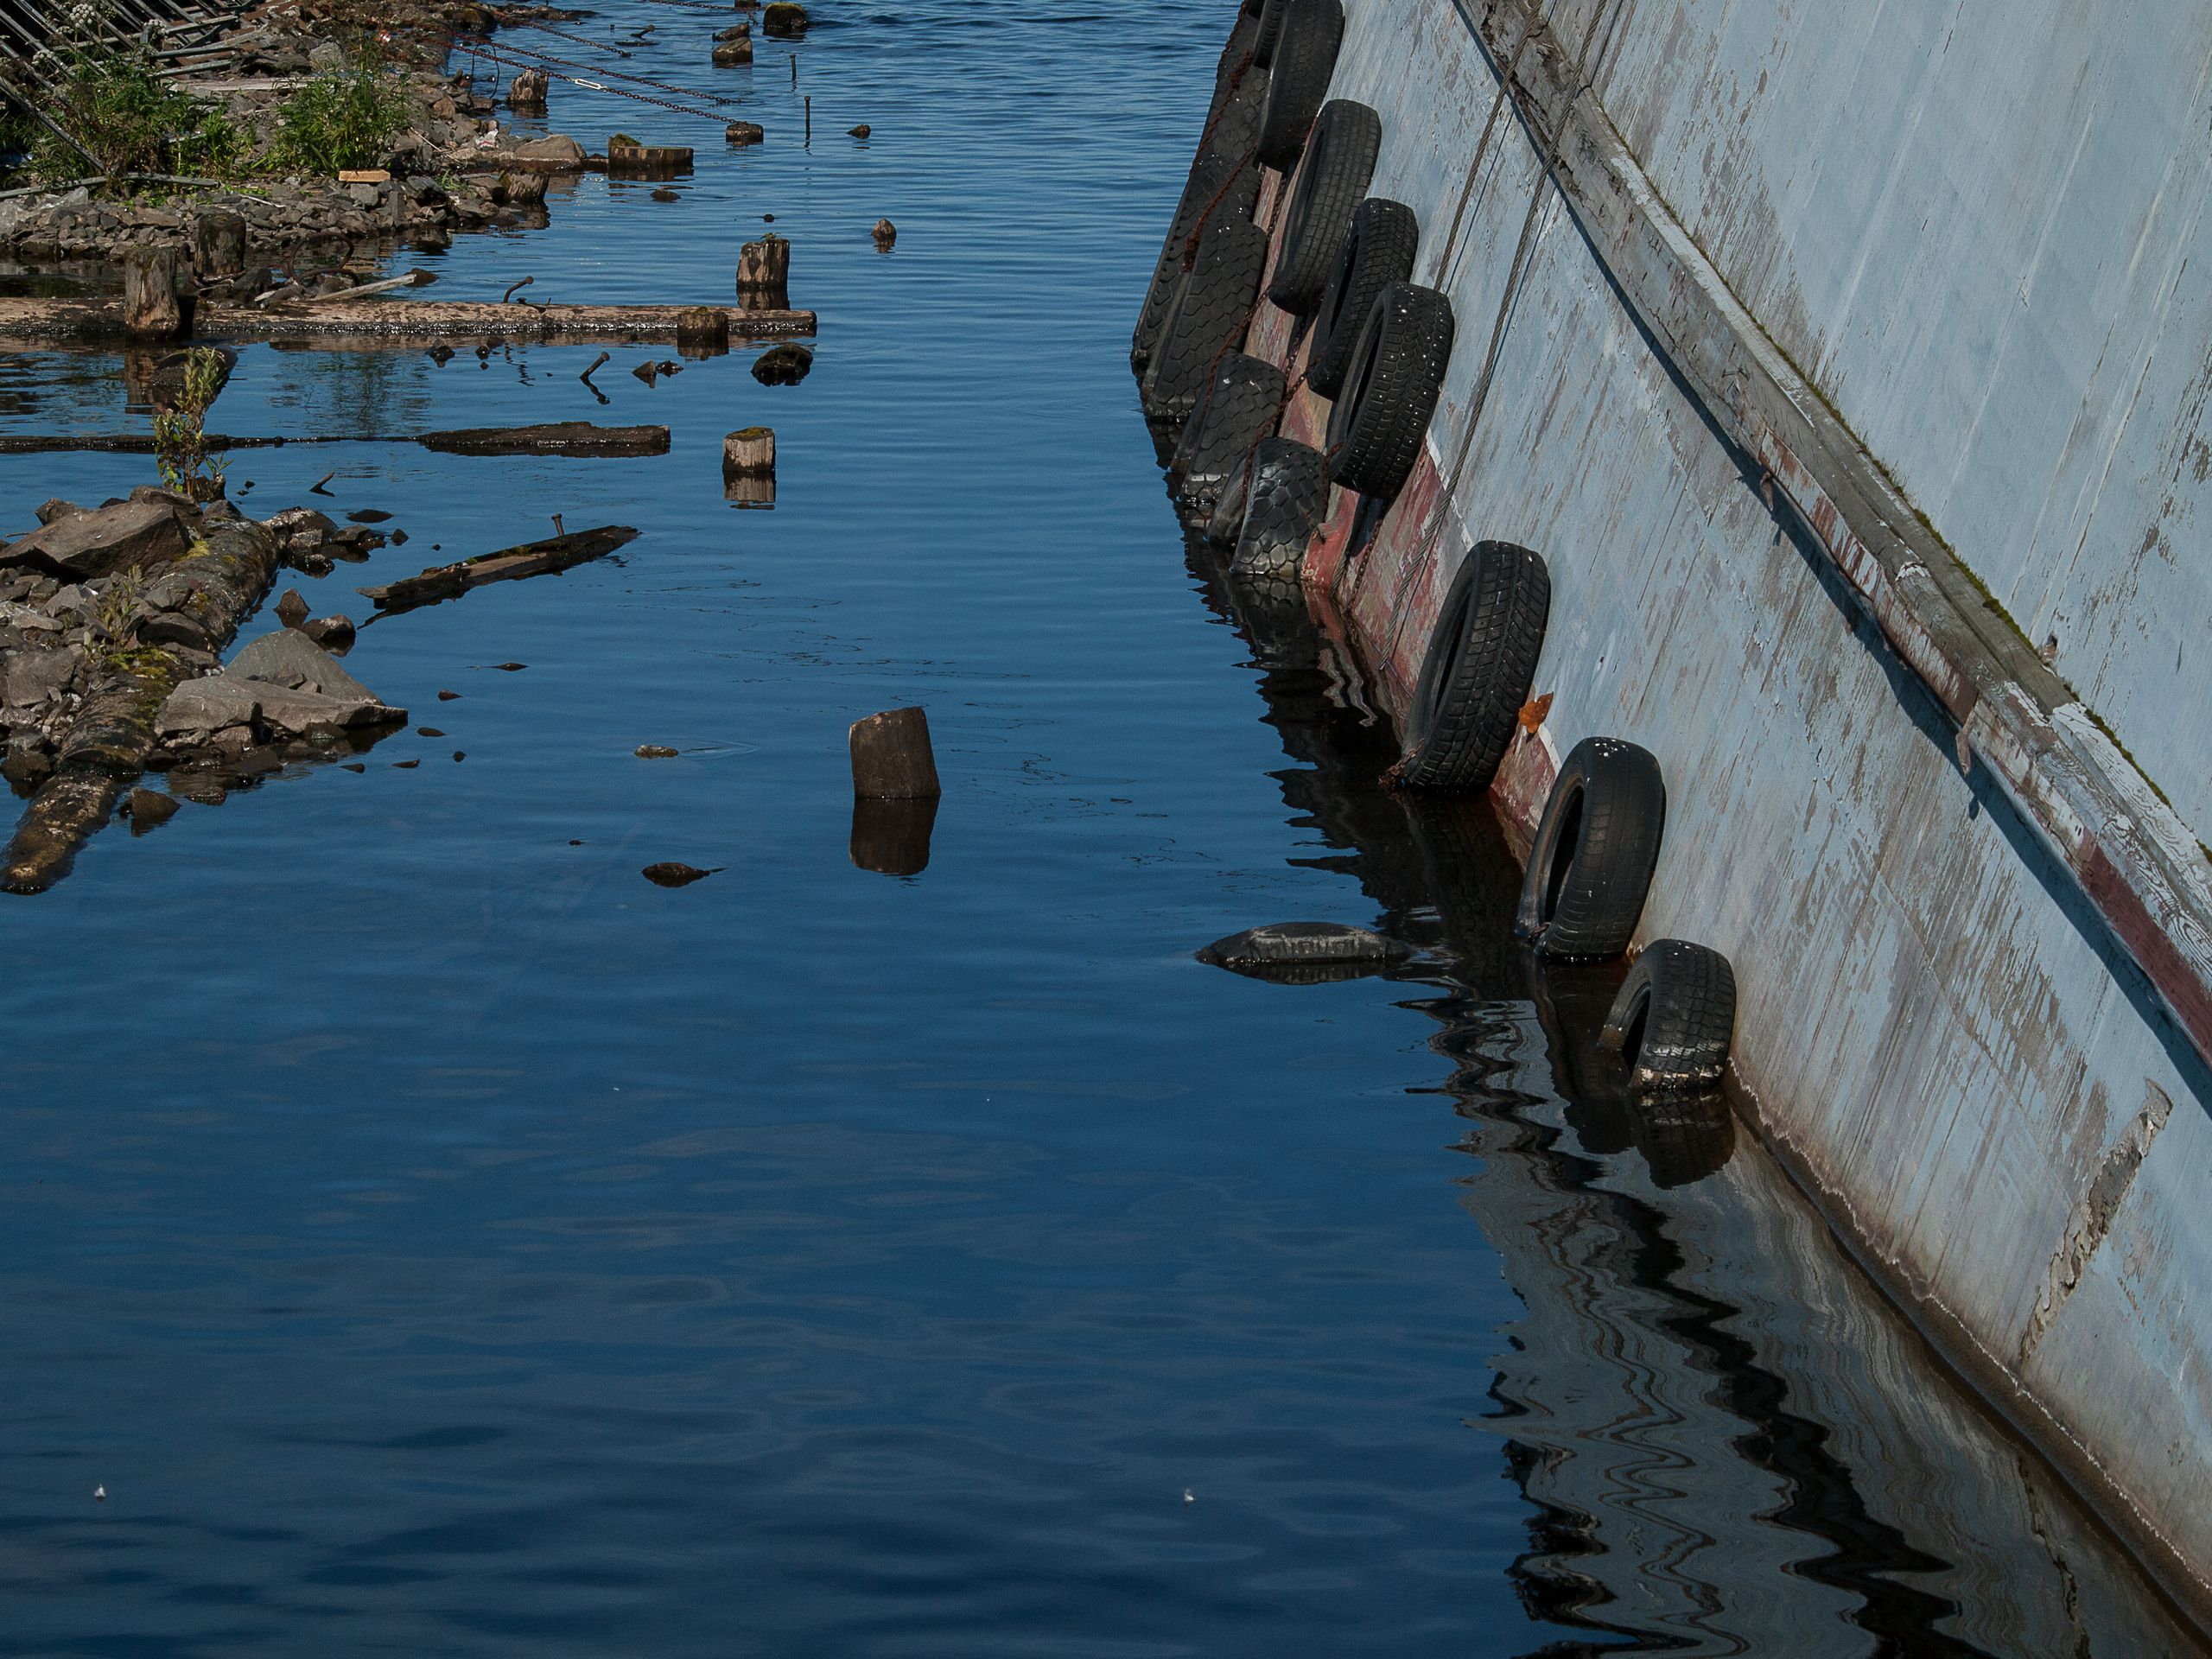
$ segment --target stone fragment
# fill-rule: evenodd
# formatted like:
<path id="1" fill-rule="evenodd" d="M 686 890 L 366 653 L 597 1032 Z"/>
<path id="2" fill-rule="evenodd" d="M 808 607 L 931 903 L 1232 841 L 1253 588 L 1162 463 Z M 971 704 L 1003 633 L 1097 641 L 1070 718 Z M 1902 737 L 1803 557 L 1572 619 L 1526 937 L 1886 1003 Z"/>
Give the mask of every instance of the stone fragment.
<path id="1" fill-rule="evenodd" d="M 183 553 L 191 538 L 177 508 L 165 501 L 131 501 L 69 515 L 22 537 L 0 551 L 0 563 L 22 563 L 79 578 L 102 576 L 114 569 Z"/>
<path id="2" fill-rule="evenodd" d="M 179 802 L 169 794 L 141 787 L 133 787 L 124 799 L 123 810 L 130 820 L 133 835 L 142 835 L 166 822 L 179 810 Z"/>

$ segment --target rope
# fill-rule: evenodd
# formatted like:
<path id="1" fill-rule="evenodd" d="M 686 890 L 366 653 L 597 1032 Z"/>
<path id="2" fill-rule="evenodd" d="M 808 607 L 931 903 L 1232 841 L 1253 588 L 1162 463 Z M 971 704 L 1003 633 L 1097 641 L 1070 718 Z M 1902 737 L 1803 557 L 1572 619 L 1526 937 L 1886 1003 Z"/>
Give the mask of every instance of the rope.
<path id="1" fill-rule="evenodd" d="M 635 54 L 611 42 L 598 41 L 557 29 L 547 23 L 533 20 L 526 20 L 518 26 L 532 29 L 595 50 L 607 52 L 626 60 Z"/>

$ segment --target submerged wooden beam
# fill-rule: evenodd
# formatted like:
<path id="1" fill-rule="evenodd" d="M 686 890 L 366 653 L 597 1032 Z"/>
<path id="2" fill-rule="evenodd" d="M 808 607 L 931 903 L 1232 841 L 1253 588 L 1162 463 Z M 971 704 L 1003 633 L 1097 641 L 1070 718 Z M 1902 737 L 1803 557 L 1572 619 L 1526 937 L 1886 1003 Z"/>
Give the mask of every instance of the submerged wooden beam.
<path id="1" fill-rule="evenodd" d="M 511 304 L 451 301 L 418 301 L 372 298 L 327 301 L 308 310 L 277 312 L 258 308 L 201 304 L 195 308 L 189 332 L 199 338 L 344 341 L 355 347 L 401 346 L 443 340 L 510 340 L 546 343 L 594 341 L 676 342 L 683 320 L 703 310 L 722 313 L 733 340 L 812 336 L 817 319 L 813 311 L 665 305 Z M 0 298 L 0 341 L 122 339 L 126 334 L 123 306 L 117 301 Z"/>
<path id="2" fill-rule="evenodd" d="M 633 540 L 639 532 L 631 527 L 607 526 L 562 535 L 433 569 L 388 585 L 358 588 L 357 592 L 372 601 L 381 613 L 396 613 L 456 597 L 474 588 L 494 582 L 558 572 L 609 553 Z"/>
<path id="3" fill-rule="evenodd" d="M 670 429 L 658 425 L 601 427 L 581 421 L 505 427 L 448 429 L 420 434 L 342 434 L 295 436 L 207 434 L 200 442 L 209 452 L 316 444 L 385 442 L 416 443 L 436 452 L 465 455 L 558 454 L 575 458 L 610 458 L 668 454 Z M 151 434 L 0 434 L 0 455 L 69 452 L 152 454 L 158 450 Z"/>

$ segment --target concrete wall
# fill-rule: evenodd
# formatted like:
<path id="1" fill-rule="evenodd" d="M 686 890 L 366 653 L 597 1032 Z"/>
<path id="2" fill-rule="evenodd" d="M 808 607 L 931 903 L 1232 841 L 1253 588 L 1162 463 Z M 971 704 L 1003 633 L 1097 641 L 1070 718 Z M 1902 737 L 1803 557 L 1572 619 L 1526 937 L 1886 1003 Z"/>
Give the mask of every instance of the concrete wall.
<path id="1" fill-rule="evenodd" d="M 1346 0 L 1350 26 L 1333 91 L 1380 110 L 1386 132 L 1374 190 L 1414 207 L 1425 228 L 1420 272 L 1452 295 L 1460 332 L 1426 461 L 1371 543 L 1347 564 L 1343 503 L 1307 569 L 1401 708 L 1456 560 L 1474 537 L 1521 540 L 1550 562 L 1554 608 L 1536 690 L 1556 695 L 1545 734 L 1509 761 L 1508 795 L 1524 816 L 1540 800 L 1549 758 L 1592 732 L 1632 738 L 1660 756 L 1670 785 L 1667 845 L 1640 936 L 1699 938 L 1732 957 L 1742 987 L 1736 1062 L 1755 1114 L 1880 1277 L 2173 1581 L 2212 1605 L 2212 1359 L 2194 1302 L 2212 1276 L 2207 1078 L 1986 777 L 1962 777 L 1933 705 L 1777 517 L 1624 310 L 1535 158 L 1452 0 Z M 1556 13 L 1637 152 L 1758 315 L 2026 626 L 2062 613 L 2060 668 L 2110 680 L 2082 688 L 2200 826 L 2212 805 L 2175 639 L 2204 626 L 2208 577 L 2177 569 L 2139 520 L 2185 521 L 2207 337 L 2184 262 L 2202 170 L 2204 28 L 2153 51 L 2120 35 L 2117 5 L 2070 8 L 2107 29 L 2035 29 L 2020 8 L 1726 6 L 1714 0 L 1583 0 Z M 2115 153 L 2044 132 L 2122 109 L 2145 140 Z M 1263 301 L 1249 347 L 1295 365 L 1296 339 Z M 1305 394 L 1285 424 L 1312 435 L 1326 408 Z M 2035 157 L 2080 155 L 2044 180 Z M 2006 80 L 2000 35 L 2024 59 Z"/>

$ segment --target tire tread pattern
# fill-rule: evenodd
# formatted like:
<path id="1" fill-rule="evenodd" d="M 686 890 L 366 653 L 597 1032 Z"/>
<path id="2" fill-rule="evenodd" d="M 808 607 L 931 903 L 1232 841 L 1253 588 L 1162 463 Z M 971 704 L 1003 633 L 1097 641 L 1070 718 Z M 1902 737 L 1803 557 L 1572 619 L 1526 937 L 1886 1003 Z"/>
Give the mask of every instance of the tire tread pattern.
<path id="1" fill-rule="evenodd" d="M 1353 376 L 1332 408 L 1329 436 L 1333 481 L 1361 494 L 1385 500 L 1396 497 L 1418 461 L 1442 391 L 1454 339 L 1454 321 L 1448 299 L 1438 290 L 1400 282 L 1382 289 L 1353 353 Z"/>
<path id="2" fill-rule="evenodd" d="M 1643 911 L 1657 861 L 1664 824 L 1665 790 L 1656 759 L 1637 745 L 1611 738 L 1591 737 L 1576 745 L 1562 765 L 1540 824 L 1524 877 L 1518 929 L 1544 957 L 1591 959 L 1615 957 L 1626 950 Z M 1565 819 L 1580 798 L 1579 829 L 1573 847 L 1561 845 Z M 1558 873 L 1558 902 L 1548 917 L 1544 911 Z"/>
<path id="3" fill-rule="evenodd" d="M 1727 1059 L 1733 1031 L 1737 992 L 1733 971 L 1726 957 L 1706 946 L 1672 938 L 1653 941 L 1640 955 L 1607 1016 L 1603 1041 L 1621 1052 L 1641 1016 L 1642 1040 L 1630 1061 L 1629 1087 L 1638 1095 L 1702 1094 L 1718 1089 Z"/>
<path id="4" fill-rule="evenodd" d="M 1419 221 L 1413 210 L 1401 202 L 1370 197 L 1358 205 L 1339 248 L 1337 265 L 1317 310 L 1314 335 L 1309 349 L 1306 383 L 1319 396 L 1337 397 L 1351 369 L 1363 325 L 1382 289 L 1394 283 L 1409 281 L 1414 270 L 1419 244 Z"/>
<path id="5" fill-rule="evenodd" d="M 1269 59 L 1268 98 L 1258 139 L 1258 156 L 1262 164 L 1286 170 L 1296 161 L 1328 92 L 1344 32 L 1344 18 L 1341 0 L 1285 0 L 1278 37 Z"/>
<path id="6" fill-rule="evenodd" d="M 1154 353 L 1181 274 L 1184 253 L 1192 232 L 1224 215 L 1251 219 L 1256 209 L 1262 179 L 1254 156 L 1267 95 L 1267 74 L 1251 67 L 1231 86 L 1242 52 L 1225 64 L 1217 104 L 1164 240 L 1133 337 L 1131 362 L 1141 372 Z"/>
<path id="7" fill-rule="evenodd" d="M 1247 579 L 1270 578 L 1298 580 L 1307 545 L 1325 514 L 1329 490 L 1322 454 L 1311 446 L 1278 436 L 1262 441 L 1254 454 L 1249 474 L 1249 502 L 1230 563 L 1232 575 Z"/>
<path id="8" fill-rule="evenodd" d="M 1268 292 L 1273 303 L 1294 315 L 1311 314 L 1321 302 L 1352 219 L 1370 184 L 1380 150 L 1382 130 L 1381 118 L 1370 106 L 1338 99 L 1325 105 L 1313 125 L 1313 136 L 1299 168 L 1284 226 L 1281 251 Z"/>
<path id="9" fill-rule="evenodd" d="M 1222 357 L 1208 389 L 1191 416 L 1170 470 L 1178 498 L 1187 506 L 1209 516 L 1233 472 L 1243 466 L 1256 443 L 1271 431 L 1281 409 L 1286 383 L 1281 370 L 1262 359 L 1233 351 Z"/>
<path id="10" fill-rule="evenodd" d="M 1452 585 L 1417 690 L 1414 743 L 1402 777 L 1408 786 L 1437 791 L 1469 791 L 1487 790 L 1512 740 L 1535 677 L 1548 618 L 1550 584 L 1548 569 L 1539 555 L 1511 543 L 1484 541 L 1472 549 Z"/>
<path id="11" fill-rule="evenodd" d="M 1216 359 L 1241 341 L 1255 302 L 1269 246 L 1267 234 L 1245 219 L 1226 218 L 1210 222 L 1202 236 L 1196 262 L 1181 277 L 1160 341 L 1141 385 L 1146 412 L 1157 419 L 1186 419 L 1209 384 Z"/>

